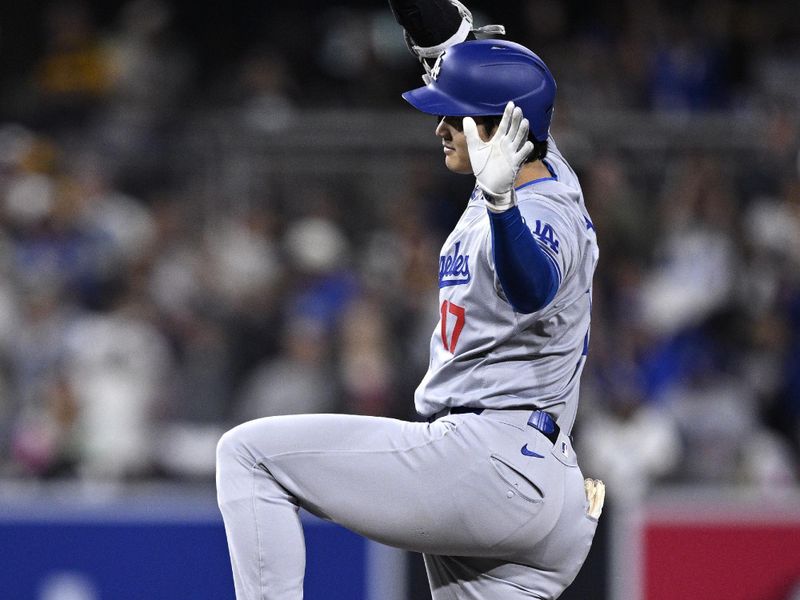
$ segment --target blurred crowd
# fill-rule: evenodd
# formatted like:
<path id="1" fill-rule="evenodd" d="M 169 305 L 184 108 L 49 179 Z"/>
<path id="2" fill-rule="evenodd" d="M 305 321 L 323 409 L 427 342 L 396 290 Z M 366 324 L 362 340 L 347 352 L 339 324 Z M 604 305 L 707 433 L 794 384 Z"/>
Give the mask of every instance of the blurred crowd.
<path id="1" fill-rule="evenodd" d="M 418 84 L 420 72 L 384 2 L 308 3 L 282 8 L 236 1 L 219 16 L 219 29 L 191 26 L 215 14 L 207 6 L 189 20 L 182 2 L 131 0 L 114 4 L 59 0 L 41 7 L 24 61 L 2 70 L 0 145 L 0 475 L 25 478 L 211 479 L 214 444 L 226 426 L 261 415 L 329 411 L 414 418 L 412 393 L 427 366 L 429 339 L 437 319 L 437 252 L 470 190 L 455 186 L 438 159 L 418 169 L 403 189 L 367 194 L 351 172 L 336 173 L 330 190 L 316 184 L 277 186 L 274 179 L 228 169 L 224 184 L 207 186 L 209 163 L 193 155 L 197 137 L 212 131 L 247 131 L 217 163 L 248 165 L 267 139 L 279 142 L 309 110 L 335 108 L 397 110 L 399 93 Z M 641 496 L 659 482 L 790 488 L 800 477 L 800 26 L 793 2 L 694 1 L 677 12 L 673 2 L 597 3 L 588 14 L 580 2 L 470 2 L 479 24 L 504 22 L 511 37 L 539 51 L 555 72 L 561 95 L 554 132 L 568 158 L 571 140 L 583 139 L 591 157 L 576 162 L 600 242 L 601 259 L 594 285 L 592 334 L 576 440 L 586 473 L 604 478 L 613 494 Z M 650 169 L 575 125 L 582 110 L 692 118 L 714 115 L 758 124 L 757 144 L 744 150 L 734 141 L 720 149 L 676 148 Z M 318 140 L 310 139 L 306 169 L 313 174 Z M 208 198 L 208 189 L 223 189 L 239 198 Z M 369 152 L 379 154 L 391 133 L 377 138 Z"/>

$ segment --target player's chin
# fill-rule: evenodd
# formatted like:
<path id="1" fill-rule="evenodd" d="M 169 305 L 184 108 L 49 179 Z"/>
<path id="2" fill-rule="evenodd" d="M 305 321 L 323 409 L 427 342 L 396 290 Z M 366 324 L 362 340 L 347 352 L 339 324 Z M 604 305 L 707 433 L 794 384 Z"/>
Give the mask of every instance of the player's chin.
<path id="1" fill-rule="evenodd" d="M 448 169 L 449 170 L 454 173 L 459 174 L 469 175 L 473 173 L 472 167 L 469 160 L 465 160 L 457 155 L 447 155 L 445 158 L 445 164 Z"/>

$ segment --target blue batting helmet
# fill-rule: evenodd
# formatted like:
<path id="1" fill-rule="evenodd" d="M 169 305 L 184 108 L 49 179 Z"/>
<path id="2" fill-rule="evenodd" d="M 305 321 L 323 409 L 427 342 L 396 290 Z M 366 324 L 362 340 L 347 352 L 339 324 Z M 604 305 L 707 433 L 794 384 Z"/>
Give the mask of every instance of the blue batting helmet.
<path id="1" fill-rule="evenodd" d="M 555 80 L 544 62 L 534 53 L 522 45 L 505 40 L 486 39 L 461 42 L 450 47 L 439 57 L 430 74 L 428 85 L 403 93 L 402 97 L 418 110 L 429 114 L 451 116 L 483 116 L 502 115 L 506 104 L 511 101 L 521 108 L 524 116 L 528 119 L 533 137 L 538 141 L 545 141 L 548 136 L 556 90 Z"/>

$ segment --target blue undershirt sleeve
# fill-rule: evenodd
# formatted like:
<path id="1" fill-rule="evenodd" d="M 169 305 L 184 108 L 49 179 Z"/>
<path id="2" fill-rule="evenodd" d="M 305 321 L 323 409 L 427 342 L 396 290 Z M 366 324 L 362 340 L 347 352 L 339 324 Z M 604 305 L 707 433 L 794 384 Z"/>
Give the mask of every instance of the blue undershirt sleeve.
<path id="1" fill-rule="evenodd" d="M 560 284 L 560 275 L 554 261 L 539 245 L 524 221 L 518 207 L 514 206 L 501 214 L 488 211 L 491 225 L 493 254 L 497 276 L 507 299 L 517 313 L 532 313 L 543 308 L 552 301 Z"/>

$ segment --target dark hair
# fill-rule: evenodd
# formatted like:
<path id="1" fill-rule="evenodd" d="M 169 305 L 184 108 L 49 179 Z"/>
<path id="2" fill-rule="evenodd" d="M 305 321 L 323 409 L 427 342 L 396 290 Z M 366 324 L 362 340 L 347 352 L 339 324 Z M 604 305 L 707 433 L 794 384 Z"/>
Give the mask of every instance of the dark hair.
<path id="1" fill-rule="evenodd" d="M 529 134 L 529 138 L 533 143 L 533 150 L 526 159 L 526 163 L 544 159 L 546 157 L 548 150 L 548 140 L 540 141 L 536 140 Z"/>
<path id="2" fill-rule="evenodd" d="M 529 130 L 528 138 L 533 144 L 533 149 L 524 162 L 528 163 L 543 159 L 546 157 L 548 150 L 548 140 L 540 141 L 536 140 L 531 132 Z M 494 131 L 499 124 L 502 117 L 500 116 L 488 116 L 484 117 L 480 117 L 481 121 L 476 121 L 483 124 L 489 132 Z"/>

